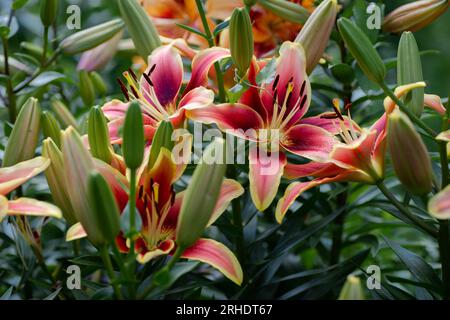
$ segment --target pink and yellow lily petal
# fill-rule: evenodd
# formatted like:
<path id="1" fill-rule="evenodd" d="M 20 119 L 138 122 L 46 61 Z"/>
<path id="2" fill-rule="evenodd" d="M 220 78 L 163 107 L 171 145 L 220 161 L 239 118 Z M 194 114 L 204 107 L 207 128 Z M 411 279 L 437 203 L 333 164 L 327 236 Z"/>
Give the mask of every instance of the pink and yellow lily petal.
<path id="1" fill-rule="evenodd" d="M 165 120 L 171 121 L 175 128 L 181 127 L 185 120 L 185 110 L 205 107 L 212 104 L 214 99 L 214 92 L 207 88 L 207 75 L 213 64 L 217 61 L 229 55 L 229 51 L 221 48 L 212 48 L 198 53 L 193 59 L 191 77 L 184 91 L 181 92 L 184 72 L 181 56 L 172 44 L 157 48 L 148 58 L 148 67 L 139 79 L 131 70 L 124 72 L 124 76 L 128 83 L 128 87 L 119 79 L 119 83 L 127 101 L 114 100 L 105 104 L 102 109 L 109 122 L 108 122 L 111 143 L 121 143 L 119 132 L 124 120 L 125 114 L 131 101 L 138 101 L 142 110 L 146 140 L 151 140 L 160 121 Z"/>
<path id="2" fill-rule="evenodd" d="M 441 220 L 446 220 L 450 219 L 450 186 L 448 186 L 442 190 L 431 198 L 428 204 L 428 212 L 434 217 Z"/>
<path id="3" fill-rule="evenodd" d="M 24 161 L 10 167 L 0 168 L 0 222 L 6 215 L 18 215 L 41 216 L 46 216 L 50 217 L 61 218 L 62 214 L 59 208 L 51 204 L 33 199 L 24 197 L 12 200 L 7 200 L 6 195 L 33 177 L 44 171 L 50 165 L 50 160 L 43 157 L 37 157 L 30 160 Z"/>
<path id="4" fill-rule="evenodd" d="M 242 96 L 239 103 L 229 103 L 186 110 L 186 116 L 191 119 L 205 123 L 215 123 L 220 129 L 244 138 L 256 143 L 249 153 L 250 168 L 249 172 L 250 188 L 253 201 L 256 207 L 261 211 L 265 210 L 272 202 L 276 194 L 286 162 L 285 152 L 290 152 L 309 159 L 319 161 L 326 159 L 331 151 L 335 141 L 333 134 L 326 128 L 333 127 L 332 120 L 324 117 L 303 118 L 309 107 L 311 99 L 311 87 L 306 72 L 306 63 L 304 51 L 300 44 L 289 42 L 284 42 L 280 49 L 280 55 L 276 61 L 276 74 L 273 80 L 258 87 L 256 77 L 260 71 L 260 63 L 254 59 L 248 74 L 248 80 L 252 85 Z"/>
<path id="5" fill-rule="evenodd" d="M 179 166 L 175 163 L 172 153 L 166 149 L 162 148 L 156 161 L 151 169 L 139 170 L 140 174 L 137 180 L 137 193 L 136 206 L 142 221 L 142 227 L 135 241 L 136 260 L 143 264 L 159 256 L 170 254 L 176 249 L 176 228 L 180 209 L 183 200 L 184 192 L 175 193 L 173 186 L 180 175 Z M 207 263 L 221 271 L 228 278 L 238 284 L 242 283 L 242 270 L 234 254 L 222 244 L 212 239 L 200 239 L 194 245 L 187 249 L 183 257 L 188 259 L 201 261 Z M 244 191 L 241 185 L 234 180 L 224 179 L 219 198 L 209 224 L 213 223 L 226 209 L 231 201 L 241 195 Z M 85 232 L 79 224 L 72 226 L 67 235 L 68 240 L 78 239 L 85 236 Z M 130 241 L 121 234 L 116 238 L 116 243 L 120 251 L 124 253 L 129 251 Z"/>

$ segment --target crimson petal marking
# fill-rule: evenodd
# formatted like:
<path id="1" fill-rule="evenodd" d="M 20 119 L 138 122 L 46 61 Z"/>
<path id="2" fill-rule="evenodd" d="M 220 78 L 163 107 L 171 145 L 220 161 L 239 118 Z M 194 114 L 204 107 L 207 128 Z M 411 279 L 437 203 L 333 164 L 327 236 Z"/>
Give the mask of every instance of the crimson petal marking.
<path id="1" fill-rule="evenodd" d="M 340 173 L 345 169 L 338 166 L 332 163 L 327 163 L 315 162 L 313 161 L 306 164 L 294 164 L 288 163 L 285 168 L 283 176 L 289 179 L 296 179 L 309 176 L 318 177 L 334 176 Z"/>
<path id="2" fill-rule="evenodd" d="M 37 157 L 32 159 L 24 161 L 12 166 L 8 167 L 0 168 L 0 195 L 5 195 L 7 194 L 28 180 L 37 175 L 46 169 L 50 164 L 50 160 L 43 157 Z"/>
<path id="3" fill-rule="evenodd" d="M 250 148 L 249 157 L 249 179 L 251 196 L 256 208 L 260 211 L 264 211 L 272 202 L 276 195 L 286 162 L 286 156 L 280 152 L 278 153 L 274 152 L 269 155 L 257 147 Z"/>
<path id="4" fill-rule="evenodd" d="M 230 57 L 230 53 L 228 49 L 217 47 L 206 49 L 199 52 L 194 58 L 192 62 L 192 71 L 191 78 L 184 92 L 184 95 L 195 88 L 201 86 L 206 86 L 208 73 L 214 63 L 226 57 Z"/>
<path id="5" fill-rule="evenodd" d="M 194 245 L 188 248 L 183 252 L 182 257 L 187 259 L 200 261 L 208 264 L 217 269 L 225 276 L 236 284 L 241 285 L 243 278 L 243 271 L 235 255 L 225 246 L 221 243 L 211 239 L 201 238 Z"/>
<path id="6" fill-rule="evenodd" d="M 281 142 L 283 147 L 290 152 L 303 157 L 316 161 L 323 162 L 329 160 L 329 155 L 337 141 L 332 134 L 322 128 L 306 124 L 299 124 L 292 127 L 286 132 L 284 137 Z"/>

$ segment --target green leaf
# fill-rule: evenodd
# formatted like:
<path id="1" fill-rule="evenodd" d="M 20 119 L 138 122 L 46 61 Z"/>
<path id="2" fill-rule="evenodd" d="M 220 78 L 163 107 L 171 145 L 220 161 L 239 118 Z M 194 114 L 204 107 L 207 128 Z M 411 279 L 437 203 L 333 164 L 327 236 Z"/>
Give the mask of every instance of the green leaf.
<path id="1" fill-rule="evenodd" d="M 62 289 L 61 287 L 59 288 L 43 299 L 44 300 L 54 300 L 58 295 Z"/>
<path id="2" fill-rule="evenodd" d="M 213 32 L 214 37 L 215 37 L 222 31 L 229 27 L 229 24 L 230 20 L 226 20 L 218 24 L 215 28 Z"/>
<path id="3" fill-rule="evenodd" d="M 419 256 L 412 252 L 402 247 L 396 243 L 389 241 L 385 236 L 384 239 L 388 245 L 395 253 L 399 258 L 406 266 L 416 279 L 424 283 L 424 284 L 428 284 L 438 288 L 443 285 L 435 271 L 426 261 Z"/>
<path id="4" fill-rule="evenodd" d="M 339 81 L 342 83 L 346 84 L 350 84 L 355 78 L 355 73 L 353 69 L 349 65 L 343 63 L 334 65 L 330 68 L 333 76 Z"/>
<path id="5" fill-rule="evenodd" d="M 189 26 L 183 24 L 179 24 L 177 23 L 176 25 L 190 32 L 198 35 L 202 37 L 207 40 L 207 36 L 200 31 L 196 29 Z"/>
<path id="6" fill-rule="evenodd" d="M 14 0 L 11 7 L 12 7 L 13 10 L 17 10 L 22 8 L 23 6 L 27 4 L 28 0 Z"/>
<path id="7" fill-rule="evenodd" d="M 10 299 L 13 292 L 13 288 L 12 286 L 4 292 L 2 296 L 0 296 L 0 300 L 8 300 Z"/>
<path id="8" fill-rule="evenodd" d="M 54 71 L 49 71 L 41 74 L 32 81 L 31 80 L 30 86 L 35 87 L 45 86 L 46 85 L 54 81 L 64 79 L 67 77 L 65 75 Z"/>

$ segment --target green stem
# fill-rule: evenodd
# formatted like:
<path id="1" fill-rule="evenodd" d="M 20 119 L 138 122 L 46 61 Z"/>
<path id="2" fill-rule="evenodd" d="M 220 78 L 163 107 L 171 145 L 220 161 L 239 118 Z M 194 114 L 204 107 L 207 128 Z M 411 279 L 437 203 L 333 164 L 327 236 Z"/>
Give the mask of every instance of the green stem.
<path id="1" fill-rule="evenodd" d="M 209 47 L 214 47 L 215 45 L 213 36 L 209 27 L 204 9 L 201 0 L 196 0 L 196 3 L 199 14 L 200 17 L 204 28 L 205 35 L 206 35 Z M 226 93 L 225 91 L 223 77 L 221 72 L 219 63 L 215 61 L 214 65 L 217 81 L 219 92 L 219 97 L 221 102 L 226 102 Z"/>
<path id="2" fill-rule="evenodd" d="M 46 61 L 47 50 L 48 44 L 48 35 L 49 29 L 48 27 L 44 27 L 43 42 L 43 52 L 41 60 L 41 66 L 44 66 Z"/>
<path id="3" fill-rule="evenodd" d="M 174 254 L 169 262 L 166 267 L 167 270 L 170 271 L 176 263 L 179 260 L 185 249 L 178 246 Z"/>
<path id="4" fill-rule="evenodd" d="M 404 104 L 386 84 L 382 83 L 381 82 L 380 86 L 387 96 L 388 96 L 394 101 L 396 105 L 398 105 L 401 111 L 407 114 L 410 119 L 418 126 L 423 129 L 426 133 L 432 137 L 436 137 L 436 132 L 428 126 L 416 116 L 407 108 L 406 108 Z"/>
<path id="5" fill-rule="evenodd" d="M 116 281 L 112 264 L 107 246 L 104 246 L 99 249 L 102 258 L 109 278 L 114 291 L 115 295 L 117 299 L 122 300 L 123 298 L 122 294 L 118 285 Z"/>
<path id="6" fill-rule="evenodd" d="M 409 218 L 416 226 L 424 231 L 434 238 L 438 238 L 438 234 L 435 229 L 428 224 L 411 213 L 408 208 L 404 206 L 401 202 L 397 200 L 395 196 L 390 192 L 382 181 L 381 181 L 376 184 L 379 189 L 386 197 L 401 213 Z"/>
<path id="7" fill-rule="evenodd" d="M 13 88 L 12 82 L 9 65 L 8 44 L 8 39 L 4 37 L 2 39 L 3 44 L 4 62 L 5 75 L 7 76 L 7 81 L 6 88 L 8 97 L 8 101 L 9 117 L 11 123 L 14 123 L 16 119 L 17 115 L 16 106 L 16 97 Z"/>
<path id="8" fill-rule="evenodd" d="M 449 220 L 439 220 L 439 235 L 438 239 L 440 256 L 442 273 L 443 290 L 444 294 L 443 296 L 445 300 L 450 300 L 450 241 L 449 224 Z"/>
<path id="9" fill-rule="evenodd" d="M 130 232 L 132 236 L 130 240 L 131 244 L 130 245 L 130 255 L 134 255 L 135 251 L 134 244 L 134 235 L 136 231 L 135 212 L 136 214 L 136 170 L 131 168 L 130 173 L 130 186 L 129 199 L 130 221 Z"/>
<path id="10" fill-rule="evenodd" d="M 113 253 L 115 257 L 115 259 L 119 267 L 120 272 L 124 275 L 128 284 L 128 292 L 131 299 L 135 299 L 136 297 L 136 288 L 134 278 L 133 276 L 126 267 L 121 255 L 116 246 L 117 245 L 112 245 Z"/>

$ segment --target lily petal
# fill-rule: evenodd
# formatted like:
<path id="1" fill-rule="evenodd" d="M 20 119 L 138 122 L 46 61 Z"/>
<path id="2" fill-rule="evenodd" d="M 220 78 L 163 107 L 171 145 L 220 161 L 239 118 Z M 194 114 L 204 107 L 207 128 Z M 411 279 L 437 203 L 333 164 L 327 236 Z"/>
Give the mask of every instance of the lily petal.
<path id="1" fill-rule="evenodd" d="M 276 195 L 286 162 L 286 157 L 282 152 L 276 153 L 274 152 L 269 155 L 255 147 L 250 149 L 249 156 L 249 179 L 251 196 L 256 208 L 260 211 L 264 211 L 272 202 Z"/>
<path id="2" fill-rule="evenodd" d="M 206 49 L 199 52 L 194 58 L 192 62 L 192 71 L 191 78 L 184 92 L 185 95 L 191 90 L 197 87 L 207 85 L 207 79 L 208 73 L 214 63 L 226 57 L 230 57 L 230 52 L 228 49 L 217 47 Z"/>
<path id="3" fill-rule="evenodd" d="M 128 200 L 128 194 L 127 190 L 129 186 L 128 179 L 117 170 L 111 166 L 104 162 L 98 159 L 94 158 L 94 165 L 95 167 L 105 179 L 110 187 L 114 195 L 118 205 L 120 213 L 126 207 Z"/>
<path id="4" fill-rule="evenodd" d="M 7 215 L 8 209 L 8 200 L 5 196 L 1 195 L 0 196 L 0 222 L 1 222 L 3 218 Z"/>
<path id="5" fill-rule="evenodd" d="M 327 131 L 321 128 L 307 124 L 299 124 L 290 128 L 285 134 L 281 142 L 283 147 L 290 152 L 303 157 L 316 161 L 324 161 L 329 158 L 329 154 L 332 150 L 333 146 L 337 143 L 333 135 Z"/>
<path id="6" fill-rule="evenodd" d="M 129 106 L 129 102 L 123 102 L 117 99 L 113 99 L 102 106 L 102 110 L 106 118 L 110 121 L 124 117 Z"/>
<path id="7" fill-rule="evenodd" d="M 58 219 L 62 217 L 62 213 L 60 209 L 53 205 L 46 202 L 35 200 L 35 199 L 23 197 L 15 200 L 8 201 L 8 215 L 17 215 L 40 216 L 44 216 L 53 217 Z"/>
<path id="8" fill-rule="evenodd" d="M 76 223 L 69 228 L 66 234 L 66 241 L 71 241 L 87 237 L 87 234 L 84 229 L 81 223 L 79 222 L 77 223 Z"/>
<path id="9" fill-rule="evenodd" d="M 216 205 L 209 221 L 207 227 L 213 224 L 222 214 L 227 208 L 232 200 L 237 198 L 243 194 L 244 190 L 240 183 L 235 180 L 231 179 L 224 179 Z"/>
<path id="10" fill-rule="evenodd" d="M 166 255 L 170 253 L 174 248 L 175 247 L 175 243 L 173 240 L 169 239 L 164 241 L 159 244 L 158 248 L 143 253 L 139 253 L 136 257 L 136 259 L 139 263 L 144 264 L 157 257 L 162 255 Z"/>
<path id="11" fill-rule="evenodd" d="M 200 261 L 208 264 L 219 270 L 225 276 L 236 284 L 241 285 L 243 278 L 243 271 L 235 255 L 225 246 L 221 243 L 211 239 L 201 238 L 195 244 L 184 251 L 182 258 Z"/>
<path id="12" fill-rule="evenodd" d="M 5 195 L 7 194 L 28 180 L 37 175 L 46 169 L 50 164 L 50 160 L 46 158 L 42 157 L 37 157 L 32 159 L 21 162 L 13 166 L 8 167 L 0 168 L 0 195 Z"/>
<path id="13" fill-rule="evenodd" d="M 424 105 L 434 110 L 439 113 L 439 114 L 444 115 L 446 111 L 446 109 L 443 105 L 440 97 L 436 95 L 426 94 L 424 96 Z"/>
<path id="14" fill-rule="evenodd" d="M 334 112 L 325 112 L 317 116 L 305 118 L 301 119 L 301 124 L 307 124 L 315 126 L 322 128 L 327 131 L 334 135 L 335 135 L 342 131 L 339 118 L 331 118 L 336 115 Z M 350 119 L 346 116 L 343 116 L 344 120 L 344 124 L 346 128 L 351 128 L 352 125 L 355 132 L 359 132 L 362 130 L 357 123 Z"/>
<path id="15" fill-rule="evenodd" d="M 423 82 L 418 82 L 404 85 L 397 87 L 394 92 L 397 97 L 400 98 L 406 94 L 410 91 L 416 88 L 425 87 L 426 83 L 422 81 Z M 391 113 L 394 109 L 396 105 L 394 101 L 389 97 L 384 98 L 384 107 L 387 114 Z"/>
<path id="16" fill-rule="evenodd" d="M 144 72 L 150 76 L 157 99 L 162 106 L 166 106 L 171 103 L 177 98 L 183 79 L 183 66 L 180 54 L 170 45 L 164 46 L 155 49 L 148 59 L 148 67 Z M 141 79 L 141 88 L 146 99 L 151 103 L 153 103 L 147 92 L 151 92 L 150 85 L 143 76 Z M 153 71 L 149 74 L 150 70 Z"/>
<path id="17" fill-rule="evenodd" d="M 436 140 L 444 141 L 449 142 L 450 142 L 450 130 L 449 130 L 442 132 L 436 136 Z"/>
<path id="18" fill-rule="evenodd" d="M 434 196 L 432 198 L 429 202 L 428 206 L 428 210 L 432 216 L 433 216 L 438 219 L 450 219 L 450 186 L 447 186 L 447 187 Z"/>

